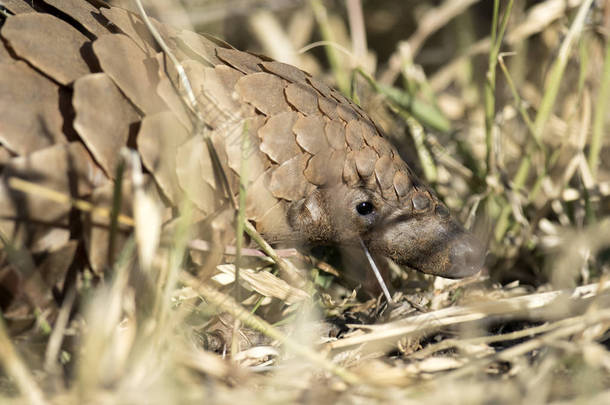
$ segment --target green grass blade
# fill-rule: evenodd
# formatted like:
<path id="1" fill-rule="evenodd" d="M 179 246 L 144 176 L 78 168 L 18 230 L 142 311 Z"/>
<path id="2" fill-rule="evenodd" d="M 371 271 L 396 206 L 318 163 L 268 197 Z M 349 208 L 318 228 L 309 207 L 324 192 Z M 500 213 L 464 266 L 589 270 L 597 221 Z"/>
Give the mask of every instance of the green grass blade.
<path id="1" fill-rule="evenodd" d="M 602 140 L 604 133 L 604 125 L 608 110 L 608 101 L 610 90 L 610 40 L 606 39 L 606 44 L 604 64 L 603 75 L 597 101 L 595 105 L 594 117 L 592 135 L 588 159 L 588 163 L 593 177 L 596 177 L 599 163 L 602 144 Z"/>

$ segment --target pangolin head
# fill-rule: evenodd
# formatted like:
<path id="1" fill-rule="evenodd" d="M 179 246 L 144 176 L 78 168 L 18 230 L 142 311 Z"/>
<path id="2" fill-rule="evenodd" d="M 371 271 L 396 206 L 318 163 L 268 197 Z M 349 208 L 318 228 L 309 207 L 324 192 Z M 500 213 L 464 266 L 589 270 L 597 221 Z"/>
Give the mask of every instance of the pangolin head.
<path id="1" fill-rule="evenodd" d="M 361 239 L 372 254 L 389 258 L 398 263 L 425 273 L 450 278 L 463 278 L 477 273 L 483 265 L 485 250 L 482 244 L 455 219 L 431 189 L 421 182 L 400 157 L 395 149 L 378 134 L 362 143 L 362 148 L 348 152 L 343 163 L 341 180 L 318 187 L 303 199 L 292 204 L 287 217 L 292 227 L 305 240 L 313 244 L 357 245 Z"/>
<path id="2" fill-rule="evenodd" d="M 265 61 L 253 55 L 230 49 L 216 48 L 216 55 L 223 63 L 210 70 L 206 84 L 211 92 L 230 83 L 242 106 L 251 106 L 253 117 L 248 126 L 254 148 L 262 153 L 250 155 L 249 177 L 263 179 L 250 189 L 252 216 L 260 232 L 271 242 L 299 241 L 314 244 L 360 245 L 361 239 L 372 254 L 383 256 L 426 273 L 456 278 L 474 274 L 481 267 L 484 251 L 473 236 L 464 230 L 449 214 L 448 210 L 431 191 L 419 181 L 368 115 L 349 99 L 293 66 L 273 61 Z M 229 166 L 238 169 L 242 155 L 237 142 L 237 148 L 227 147 Z M 219 100 L 227 97 L 224 89 L 214 97 Z"/>

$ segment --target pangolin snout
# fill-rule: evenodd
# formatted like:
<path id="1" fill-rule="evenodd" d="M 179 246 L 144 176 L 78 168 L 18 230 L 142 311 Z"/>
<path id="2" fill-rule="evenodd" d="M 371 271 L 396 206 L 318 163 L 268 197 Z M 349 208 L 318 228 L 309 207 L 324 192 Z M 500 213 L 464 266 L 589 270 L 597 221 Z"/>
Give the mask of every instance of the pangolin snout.
<path id="1" fill-rule="evenodd" d="M 447 267 L 443 276 L 449 278 L 461 278 L 471 276 L 477 273 L 483 265 L 485 254 L 485 250 L 482 244 L 469 233 L 465 233 L 455 240 L 449 248 Z"/>
<path id="2" fill-rule="evenodd" d="M 473 275 L 479 271 L 483 265 L 486 251 L 484 245 L 454 219 L 444 212 L 440 215 L 430 208 L 430 214 L 413 217 L 400 217 L 380 228 L 370 239 L 370 249 L 374 252 L 389 257 L 398 263 L 428 274 L 449 278 L 461 278 Z"/>

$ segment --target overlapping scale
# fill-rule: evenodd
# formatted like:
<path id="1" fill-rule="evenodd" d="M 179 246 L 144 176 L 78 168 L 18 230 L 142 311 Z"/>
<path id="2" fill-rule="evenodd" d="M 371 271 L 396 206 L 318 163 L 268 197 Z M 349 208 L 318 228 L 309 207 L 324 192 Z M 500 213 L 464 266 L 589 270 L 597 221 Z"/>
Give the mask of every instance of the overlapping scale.
<path id="1" fill-rule="evenodd" d="M 73 105 L 76 113 L 74 127 L 95 158 L 110 177 L 114 177 L 120 157 L 117 152 L 126 145 L 130 134 L 134 132 L 135 126 L 140 119 L 138 113 L 125 98 L 110 78 L 104 73 L 96 73 L 83 76 L 74 83 Z"/>
<path id="2" fill-rule="evenodd" d="M 58 85 L 39 74 L 23 62 L 4 62 L 0 64 L 0 110 L 5 117 L 10 117 L 10 119 L 3 119 L 0 125 L 0 142 L 13 152 L 19 155 L 26 155 L 54 144 L 67 142 L 62 130 L 63 117 L 59 107 L 60 95 L 60 89 Z"/>
<path id="3" fill-rule="evenodd" d="M 278 114 L 271 116 L 264 125 L 260 129 L 258 134 L 262 141 L 260 148 L 273 162 L 280 164 L 302 152 L 296 142 L 295 134 L 293 132 L 293 128 L 299 115 L 295 112 L 283 112 Z"/>
<path id="4" fill-rule="evenodd" d="M 321 116 L 299 116 L 293 128 L 293 130 L 296 135 L 297 142 L 304 150 L 313 155 L 328 150 L 329 146 L 324 129 L 325 123 Z"/>
<path id="5" fill-rule="evenodd" d="M 109 75 L 126 96 L 145 114 L 153 114 L 169 109 L 157 93 L 156 89 L 160 79 L 159 74 L 159 65 L 156 58 L 147 56 L 130 38 L 124 35 L 110 34 L 99 37 L 93 44 L 94 51 L 104 72 Z M 124 62 L 129 59 L 129 63 Z"/>
<path id="6" fill-rule="evenodd" d="M 14 16 L 6 20 L 1 31 L 2 37 L 6 40 L 17 55 L 21 58 L 26 60 L 36 68 L 63 85 L 67 85 L 81 76 L 89 73 L 90 69 L 83 56 L 86 50 L 84 47 L 90 40 L 73 27 L 59 19 L 47 14 L 37 13 L 27 13 Z"/>

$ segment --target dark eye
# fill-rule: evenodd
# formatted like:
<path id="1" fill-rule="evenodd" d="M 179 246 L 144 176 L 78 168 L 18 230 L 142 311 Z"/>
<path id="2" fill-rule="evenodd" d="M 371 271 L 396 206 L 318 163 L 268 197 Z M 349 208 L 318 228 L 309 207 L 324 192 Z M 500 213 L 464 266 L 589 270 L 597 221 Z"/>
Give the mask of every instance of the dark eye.
<path id="1" fill-rule="evenodd" d="M 361 202 L 356 205 L 356 210 L 360 215 L 365 216 L 370 214 L 374 211 L 374 207 L 372 203 L 371 203 L 367 201 L 365 202 Z"/>

